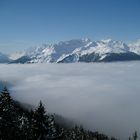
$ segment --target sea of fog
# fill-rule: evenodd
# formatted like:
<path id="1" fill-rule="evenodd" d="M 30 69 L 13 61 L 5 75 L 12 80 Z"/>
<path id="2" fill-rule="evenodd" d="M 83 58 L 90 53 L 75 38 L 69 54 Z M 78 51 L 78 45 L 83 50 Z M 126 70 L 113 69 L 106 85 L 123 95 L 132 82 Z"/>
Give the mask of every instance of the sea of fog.
<path id="1" fill-rule="evenodd" d="M 5 64 L 0 64 L 0 80 L 8 85 L 12 96 L 17 100 L 24 103 L 34 105 L 36 106 L 41 99 L 48 110 L 47 111 L 52 113 L 56 113 L 76 121 L 81 124 L 86 128 L 96 131 L 97 130 L 106 134 L 115 136 L 124 140 L 126 139 L 136 130 L 140 133 L 140 62 L 136 62 L 112 63 L 92 63 L 84 64 L 86 63 L 68 64 Z"/>

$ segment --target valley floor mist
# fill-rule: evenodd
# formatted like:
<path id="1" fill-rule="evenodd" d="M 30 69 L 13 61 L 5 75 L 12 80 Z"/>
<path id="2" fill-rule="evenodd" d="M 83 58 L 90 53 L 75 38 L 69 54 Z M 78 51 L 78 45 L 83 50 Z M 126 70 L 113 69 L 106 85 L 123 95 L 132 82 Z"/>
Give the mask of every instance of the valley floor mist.
<path id="1" fill-rule="evenodd" d="M 16 100 L 29 105 L 36 106 L 41 99 L 47 108 L 50 113 L 56 113 L 73 120 L 81 124 L 86 128 L 92 130 L 92 131 L 97 130 L 104 133 L 109 135 L 118 137 L 122 139 L 126 139 L 136 130 L 140 133 L 140 112 L 139 108 L 140 104 L 139 100 L 140 96 L 140 88 L 139 84 L 140 78 L 139 74 L 140 70 L 140 62 L 135 61 L 133 62 L 101 63 L 93 63 L 87 64 L 83 63 L 69 64 L 7 64 L 0 64 L 0 79 L 3 83 L 7 85 L 11 93 L 11 96 Z"/>

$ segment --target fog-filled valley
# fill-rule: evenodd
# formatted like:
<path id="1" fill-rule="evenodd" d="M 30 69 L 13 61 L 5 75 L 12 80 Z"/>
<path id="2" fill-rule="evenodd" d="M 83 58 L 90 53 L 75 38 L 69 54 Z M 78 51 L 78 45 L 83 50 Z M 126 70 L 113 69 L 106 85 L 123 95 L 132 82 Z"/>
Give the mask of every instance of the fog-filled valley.
<path id="1" fill-rule="evenodd" d="M 23 103 L 35 106 L 42 100 L 48 112 L 53 113 L 59 114 L 76 122 L 82 124 L 86 128 L 94 131 L 98 130 L 99 131 L 107 134 L 113 136 L 123 139 L 128 139 L 132 132 L 136 130 L 140 133 L 140 112 L 139 108 L 140 104 L 140 88 L 139 84 L 140 78 L 139 74 L 140 70 L 140 64 L 139 60 L 134 62 L 124 62 L 110 63 L 92 63 L 88 64 L 84 63 L 66 64 L 0 64 L 0 79 L 2 84 L 7 85 L 12 97 L 17 100 Z"/>

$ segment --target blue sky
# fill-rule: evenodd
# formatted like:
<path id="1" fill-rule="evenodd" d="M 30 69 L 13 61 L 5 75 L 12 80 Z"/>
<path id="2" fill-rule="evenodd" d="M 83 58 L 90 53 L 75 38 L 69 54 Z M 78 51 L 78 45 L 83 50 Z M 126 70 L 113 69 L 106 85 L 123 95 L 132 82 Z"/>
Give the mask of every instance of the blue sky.
<path id="1" fill-rule="evenodd" d="M 122 40 L 127 42 L 136 40 L 140 38 L 140 0 L 0 0 L 0 51 L 9 53 L 18 50 L 23 50 L 29 47 L 35 46 L 44 43 L 53 43 L 64 40 L 63 41 L 72 39 L 88 37 L 94 40 L 98 40 L 107 38 L 111 38 L 117 40 Z"/>

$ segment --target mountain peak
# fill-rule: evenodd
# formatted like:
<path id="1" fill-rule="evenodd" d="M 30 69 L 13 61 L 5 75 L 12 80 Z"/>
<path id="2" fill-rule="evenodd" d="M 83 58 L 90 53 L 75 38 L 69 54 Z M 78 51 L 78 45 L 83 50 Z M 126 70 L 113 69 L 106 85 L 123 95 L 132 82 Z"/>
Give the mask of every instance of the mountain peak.
<path id="1" fill-rule="evenodd" d="M 121 41 L 118 41 L 110 39 L 104 39 L 100 41 L 92 41 L 88 38 L 84 38 L 82 39 L 74 39 L 66 41 L 62 41 L 55 44 L 43 44 L 40 46 L 34 47 L 29 49 L 25 52 L 16 53 L 12 55 L 9 57 L 16 61 L 13 62 L 24 63 L 53 63 L 51 62 L 58 63 L 63 62 L 67 63 L 74 62 L 93 62 L 108 61 L 127 60 L 139 60 L 140 58 L 140 40 L 134 43 L 128 44 L 128 45 Z M 7 57 L 3 55 L 0 55 L 3 59 Z"/>
<path id="2" fill-rule="evenodd" d="M 113 40 L 109 38 L 107 39 L 102 39 L 101 41 L 105 43 L 108 43 L 113 41 Z"/>
<path id="3" fill-rule="evenodd" d="M 86 37 L 87 38 L 83 38 L 81 39 L 85 42 L 90 42 L 92 40 L 90 39 Z"/>

